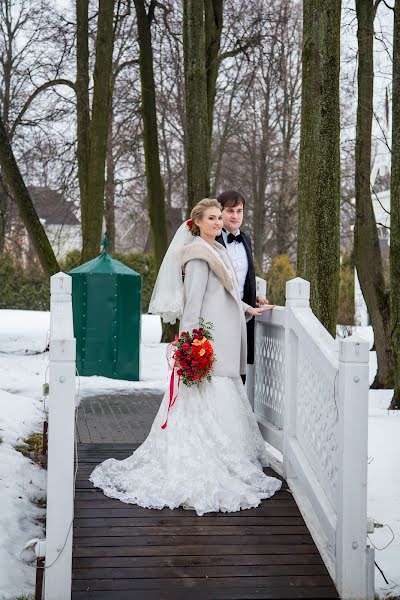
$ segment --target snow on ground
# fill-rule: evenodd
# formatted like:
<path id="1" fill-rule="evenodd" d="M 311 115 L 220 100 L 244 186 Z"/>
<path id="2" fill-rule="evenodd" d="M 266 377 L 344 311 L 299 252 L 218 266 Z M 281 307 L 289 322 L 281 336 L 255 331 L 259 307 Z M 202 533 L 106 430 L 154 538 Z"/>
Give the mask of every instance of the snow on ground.
<path id="1" fill-rule="evenodd" d="M 33 591 L 34 569 L 23 563 L 20 557 L 21 549 L 27 540 L 42 535 L 35 519 L 43 512 L 30 501 L 45 495 L 45 472 L 14 450 L 14 446 L 33 431 L 40 431 L 44 415 L 44 407 L 41 394 L 43 381 L 48 381 L 48 353 L 43 352 L 48 344 L 49 313 L 42 312 L 0 310 L 0 435 L 2 440 L 0 450 L 0 600 L 13 600 L 20 594 Z M 381 598 L 400 595 L 400 470 L 397 465 L 400 454 L 400 414 L 386 411 L 393 392 L 382 390 L 369 390 L 369 451 L 368 514 L 377 522 L 391 527 L 396 537 L 386 549 L 376 552 L 376 561 L 389 581 L 387 586 L 379 572 L 375 569 L 376 589 Z M 125 393 L 135 389 L 150 389 L 165 390 L 167 381 L 167 369 L 165 357 L 166 345 L 160 343 L 161 327 L 158 317 L 142 315 L 142 347 L 141 382 L 118 381 L 101 377 L 78 377 L 77 382 L 80 398 L 103 393 Z M 389 527 L 376 529 L 370 538 L 376 547 L 384 547 L 392 537 Z M 368 339 L 372 348 L 373 338 L 370 328 L 357 328 L 357 333 Z M 373 380 L 376 370 L 376 354 L 370 353 L 370 380 Z"/>
<path id="2" fill-rule="evenodd" d="M 374 534 L 370 535 L 370 540 L 375 547 L 384 549 L 375 551 L 375 560 L 390 584 L 386 584 L 378 569 L 375 569 L 375 581 L 376 591 L 381 598 L 400 596 L 400 471 L 398 462 L 400 455 L 400 412 L 387 410 L 393 394 L 391 390 L 369 390 L 368 472 L 368 516 L 373 517 L 375 522 L 386 526 L 382 528 L 376 528 Z M 370 384 L 376 375 L 377 364 L 375 352 L 370 352 Z M 394 533 L 394 538 L 391 542 Z"/>
<path id="3" fill-rule="evenodd" d="M 45 471 L 14 449 L 15 445 L 22 444 L 22 440 L 34 430 L 41 431 L 43 419 L 42 408 L 39 401 L 25 396 L 12 394 L 0 389 L 0 434 L 2 441 L 0 445 L 0 563 L 0 598 L 12 598 L 26 590 L 31 590 L 35 574 L 33 566 L 23 562 L 20 557 L 22 549 L 28 539 L 42 535 L 42 529 L 36 519 L 43 516 L 44 511 L 32 502 L 46 495 L 45 488 L 46 482 Z"/>
<path id="4" fill-rule="evenodd" d="M 0 600 L 12 600 L 24 593 L 32 593 L 34 589 L 35 568 L 21 559 L 21 550 L 27 541 L 36 537 L 43 537 L 42 527 L 35 521 L 45 512 L 31 501 L 46 496 L 46 472 L 13 448 L 31 433 L 41 431 L 45 414 L 42 396 L 42 384 L 48 380 L 48 353 L 44 352 L 48 344 L 49 312 L 0 310 Z M 80 398 L 103 393 L 125 393 L 135 389 L 157 389 L 163 391 L 167 384 L 166 344 L 160 344 L 161 326 L 159 318 L 151 315 L 142 315 L 141 382 L 120 381 L 101 377 L 77 377 L 77 386 Z M 30 560 L 34 557 L 28 553 L 23 555 Z"/>

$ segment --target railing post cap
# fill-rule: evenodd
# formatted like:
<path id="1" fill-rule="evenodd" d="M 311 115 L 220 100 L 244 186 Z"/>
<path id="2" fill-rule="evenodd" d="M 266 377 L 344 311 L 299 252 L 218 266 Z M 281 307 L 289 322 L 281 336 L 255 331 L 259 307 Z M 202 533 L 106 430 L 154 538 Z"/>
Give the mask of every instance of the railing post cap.
<path id="1" fill-rule="evenodd" d="M 67 294 L 72 292 L 72 277 L 66 273 L 60 272 L 50 277 L 50 282 L 51 294 L 60 293 Z"/>
<path id="2" fill-rule="evenodd" d="M 369 359 L 369 342 L 364 338 L 356 334 L 339 341 L 339 358 L 341 362 L 345 362 L 368 363 Z"/>
<path id="3" fill-rule="evenodd" d="M 310 282 L 299 277 L 297 277 L 286 282 L 286 304 L 293 306 L 309 306 L 310 294 Z"/>

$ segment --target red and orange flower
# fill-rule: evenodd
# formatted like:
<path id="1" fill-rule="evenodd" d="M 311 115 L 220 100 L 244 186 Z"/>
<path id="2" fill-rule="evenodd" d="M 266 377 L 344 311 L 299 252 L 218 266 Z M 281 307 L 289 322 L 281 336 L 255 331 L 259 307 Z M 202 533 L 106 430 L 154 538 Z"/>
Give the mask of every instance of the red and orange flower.
<path id="1" fill-rule="evenodd" d="M 175 367 L 177 375 L 186 386 L 197 385 L 205 379 L 211 381 L 211 373 L 215 359 L 215 353 L 210 341 L 212 338 L 211 332 L 212 328 L 212 323 L 205 322 L 201 319 L 199 329 L 194 329 L 192 333 L 183 332 L 172 341 L 173 351 L 173 358 L 175 362 Z"/>

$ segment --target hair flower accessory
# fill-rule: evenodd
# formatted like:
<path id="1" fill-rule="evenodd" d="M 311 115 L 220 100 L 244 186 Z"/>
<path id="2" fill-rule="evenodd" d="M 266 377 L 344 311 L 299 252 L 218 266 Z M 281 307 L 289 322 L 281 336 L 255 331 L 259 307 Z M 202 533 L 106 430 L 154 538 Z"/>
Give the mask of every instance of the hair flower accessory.
<path id="1" fill-rule="evenodd" d="M 191 229 L 193 225 L 193 222 L 190 218 L 186 223 L 187 226 L 189 230 Z"/>

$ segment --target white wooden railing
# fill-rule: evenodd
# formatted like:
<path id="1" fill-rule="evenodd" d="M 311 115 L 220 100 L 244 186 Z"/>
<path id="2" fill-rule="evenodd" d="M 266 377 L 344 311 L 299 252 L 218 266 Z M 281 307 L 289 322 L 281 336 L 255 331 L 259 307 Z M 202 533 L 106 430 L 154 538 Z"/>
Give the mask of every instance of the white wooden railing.
<path id="1" fill-rule="evenodd" d="M 285 477 L 322 556 L 343 600 L 363 600 L 373 598 L 374 551 L 367 547 L 367 465 L 368 365 L 369 347 L 367 342 L 355 336 L 336 342 L 312 313 L 309 305 L 310 285 L 298 277 L 286 284 L 286 307 L 278 307 L 256 319 L 256 355 L 255 366 L 248 379 L 248 392 L 263 435 L 268 444 L 271 465 Z M 69 600 L 71 595 L 72 531 L 74 484 L 75 354 L 71 300 L 72 282 L 70 276 L 59 273 L 51 278 L 50 391 L 49 404 L 48 479 L 47 503 L 45 585 L 45 600 Z"/>
<path id="2" fill-rule="evenodd" d="M 336 342 L 313 314 L 309 304 L 310 283 L 297 277 L 286 284 L 286 307 L 278 307 L 256 319 L 256 360 L 249 393 L 262 434 L 269 445 L 271 465 L 285 477 L 342 599 L 347 600 L 362 600 L 373 598 L 374 553 L 367 545 L 367 445 L 368 423 L 368 370 L 369 348 L 367 341 L 355 336 Z"/>
<path id="3" fill-rule="evenodd" d="M 51 277 L 49 396 L 49 413 L 47 493 L 44 592 L 44 600 L 70 600 L 71 594 L 73 513 L 74 493 L 75 406 L 75 340 L 73 332 L 72 299 L 72 278 L 62 272 Z"/>

